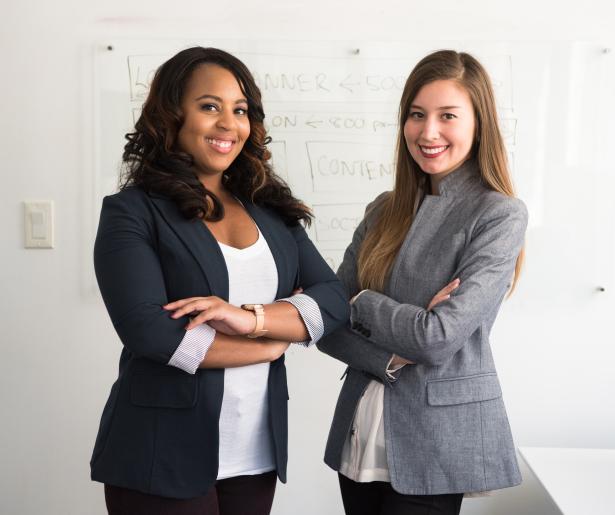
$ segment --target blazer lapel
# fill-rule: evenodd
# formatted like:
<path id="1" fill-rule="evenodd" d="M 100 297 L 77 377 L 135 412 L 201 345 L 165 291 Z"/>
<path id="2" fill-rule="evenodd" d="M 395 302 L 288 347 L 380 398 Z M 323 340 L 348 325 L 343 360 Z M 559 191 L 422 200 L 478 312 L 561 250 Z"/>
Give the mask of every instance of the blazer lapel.
<path id="1" fill-rule="evenodd" d="M 273 256 L 276 266 L 278 274 L 278 287 L 276 295 L 276 299 L 286 297 L 295 286 L 296 270 L 290 266 L 288 253 L 289 245 L 293 242 L 284 241 L 285 236 L 287 236 L 288 231 L 283 231 L 277 230 L 277 225 L 283 223 L 277 220 L 272 220 L 272 218 L 266 211 L 249 201 L 242 199 L 244 206 L 259 228 L 265 238 Z"/>
<path id="2" fill-rule="evenodd" d="M 200 266 L 211 293 L 227 301 L 229 294 L 229 282 L 226 264 L 218 243 L 202 221 L 198 220 L 191 221 L 184 218 L 173 200 L 155 194 L 151 194 L 152 201 L 157 209 Z"/>

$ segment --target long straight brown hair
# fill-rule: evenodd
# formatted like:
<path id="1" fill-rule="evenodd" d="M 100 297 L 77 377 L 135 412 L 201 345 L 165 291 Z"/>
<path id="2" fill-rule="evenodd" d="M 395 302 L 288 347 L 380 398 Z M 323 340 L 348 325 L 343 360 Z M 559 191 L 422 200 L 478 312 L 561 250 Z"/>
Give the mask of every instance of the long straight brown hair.
<path id="1" fill-rule="evenodd" d="M 515 193 L 508 167 L 506 151 L 498 124 L 495 100 L 490 79 L 482 65 L 472 56 L 466 53 L 449 50 L 441 50 L 424 57 L 414 68 L 407 79 L 400 103 L 395 182 L 394 188 L 378 208 L 377 221 L 369 228 L 360 250 L 358 260 L 358 277 L 361 287 L 383 292 L 395 258 L 413 221 L 414 209 L 421 193 L 428 185 L 427 176 L 413 159 L 406 146 L 403 128 L 410 112 L 410 106 L 422 87 L 437 80 L 453 80 L 467 91 L 471 99 L 476 119 L 474 141 L 471 154 L 477 161 L 483 182 L 488 188 L 514 198 Z M 517 258 L 513 283 L 510 292 L 514 290 L 521 269 L 524 253 L 523 249 Z"/>

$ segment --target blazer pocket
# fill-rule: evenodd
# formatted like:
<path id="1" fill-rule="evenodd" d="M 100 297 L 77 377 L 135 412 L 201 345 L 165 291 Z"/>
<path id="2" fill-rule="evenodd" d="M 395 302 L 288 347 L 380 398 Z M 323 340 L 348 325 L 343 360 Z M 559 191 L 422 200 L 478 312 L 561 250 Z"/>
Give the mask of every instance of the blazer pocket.
<path id="1" fill-rule="evenodd" d="M 427 382 L 427 401 L 430 406 L 442 406 L 463 404 L 490 400 L 502 397 L 501 388 L 496 373 L 487 373 L 478 375 L 454 378 L 433 380 Z"/>
<path id="2" fill-rule="evenodd" d="M 198 384 L 196 375 L 167 375 L 135 374 L 132 378 L 130 392 L 130 399 L 132 404 L 137 406 L 144 407 L 168 408 L 177 409 L 185 409 L 195 407 L 197 400 L 197 388 Z"/>

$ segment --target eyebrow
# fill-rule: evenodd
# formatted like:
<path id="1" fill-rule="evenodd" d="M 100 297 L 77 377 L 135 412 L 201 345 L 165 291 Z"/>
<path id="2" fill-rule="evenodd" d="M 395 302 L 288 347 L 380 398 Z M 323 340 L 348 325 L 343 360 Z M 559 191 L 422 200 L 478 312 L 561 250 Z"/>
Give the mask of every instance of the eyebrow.
<path id="1" fill-rule="evenodd" d="M 443 110 L 456 109 L 460 109 L 463 107 L 459 106 L 449 105 L 451 106 L 442 106 L 437 108 L 437 110 Z M 423 110 L 425 110 L 424 108 L 418 105 L 413 104 L 412 106 L 411 104 L 411 108 Z"/>
<path id="2" fill-rule="evenodd" d="M 195 99 L 195 101 L 199 101 L 207 98 L 215 100 L 221 103 L 223 102 L 222 98 L 214 95 L 204 94 Z M 242 98 L 235 101 L 235 104 L 244 103 L 248 103 L 247 99 L 243 98 Z"/>

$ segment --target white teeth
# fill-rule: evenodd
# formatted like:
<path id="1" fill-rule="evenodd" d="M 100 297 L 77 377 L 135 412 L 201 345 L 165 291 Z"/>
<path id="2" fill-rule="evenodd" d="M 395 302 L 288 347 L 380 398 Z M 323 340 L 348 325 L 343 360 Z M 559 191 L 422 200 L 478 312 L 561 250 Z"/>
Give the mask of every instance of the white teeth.
<path id="1" fill-rule="evenodd" d="M 441 152 L 448 148 L 447 146 L 438 147 L 432 148 L 427 148 L 422 146 L 420 147 L 423 152 L 427 154 L 436 154 Z"/>
<path id="2" fill-rule="evenodd" d="M 226 149 L 231 147 L 233 143 L 232 141 L 227 141 L 219 140 L 211 138 L 206 138 L 206 141 L 209 143 L 219 147 L 222 148 Z"/>

